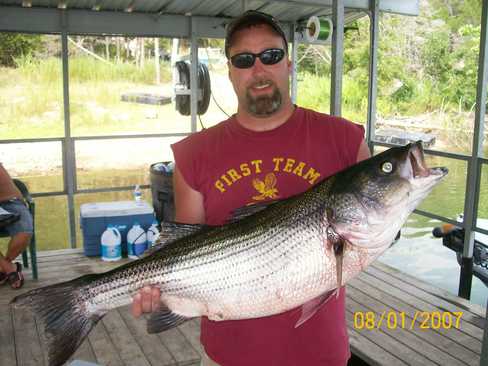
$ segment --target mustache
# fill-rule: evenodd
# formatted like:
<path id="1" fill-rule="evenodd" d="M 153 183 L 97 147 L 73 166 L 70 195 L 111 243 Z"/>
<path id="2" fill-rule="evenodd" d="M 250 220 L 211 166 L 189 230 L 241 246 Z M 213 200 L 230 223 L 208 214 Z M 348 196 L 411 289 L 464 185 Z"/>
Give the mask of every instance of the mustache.
<path id="1" fill-rule="evenodd" d="M 252 81 L 248 84 L 248 88 L 257 87 L 262 86 L 260 85 L 268 84 L 272 86 L 276 86 L 274 82 L 275 81 L 273 81 L 269 79 L 258 79 Z"/>

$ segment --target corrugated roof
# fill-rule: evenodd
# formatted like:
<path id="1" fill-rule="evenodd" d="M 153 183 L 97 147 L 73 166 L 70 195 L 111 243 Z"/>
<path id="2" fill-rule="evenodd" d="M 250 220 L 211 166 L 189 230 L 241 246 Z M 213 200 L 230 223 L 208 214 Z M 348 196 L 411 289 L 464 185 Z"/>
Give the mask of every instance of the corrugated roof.
<path id="1" fill-rule="evenodd" d="M 281 22 L 287 35 L 291 36 L 293 22 L 306 22 L 310 16 L 331 16 L 333 0 L 160 0 L 0 0 L 0 31 L 35 33 L 60 33 L 64 31 L 70 34 L 95 34 L 136 36 L 191 37 L 192 33 L 200 37 L 220 38 L 224 36 L 224 28 L 230 18 L 238 16 L 245 8 L 259 10 L 269 13 Z M 403 14 L 418 15 L 418 0 L 379 0 L 379 10 Z M 367 14 L 371 0 L 343 0 L 345 11 L 345 25 Z"/>
<path id="2" fill-rule="evenodd" d="M 234 17 L 240 14 L 244 8 L 242 0 L 0 0 L 0 6 L 70 9 L 98 11 L 148 13 L 161 15 L 165 14 L 203 16 L 214 17 Z M 263 11 L 271 14 L 281 21 L 289 22 L 306 19 L 312 15 L 331 15 L 332 0 L 247 0 L 245 4 L 247 9 L 254 9 Z M 389 0 L 379 1 L 380 10 L 385 11 L 414 15 L 418 14 L 418 0 L 405 0 L 401 1 Z M 347 13 L 367 10 L 370 0 L 345 0 L 344 5 Z"/>

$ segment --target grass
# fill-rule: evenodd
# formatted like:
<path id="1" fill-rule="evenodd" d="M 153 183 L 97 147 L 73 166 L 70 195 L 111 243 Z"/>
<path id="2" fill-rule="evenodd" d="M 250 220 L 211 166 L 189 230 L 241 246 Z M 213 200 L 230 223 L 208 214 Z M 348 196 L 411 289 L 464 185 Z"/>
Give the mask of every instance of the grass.
<path id="1" fill-rule="evenodd" d="M 69 63 L 70 111 L 72 134 L 108 134 L 121 127 L 120 121 L 127 121 L 126 126 L 133 128 L 133 122 L 139 118 L 141 108 L 135 108 L 131 105 L 120 101 L 121 94 L 151 85 L 156 91 L 154 62 L 149 59 L 141 69 L 130 63 L 117 63 L 109 65 L 99 61 L 84 57 L 72 58 Z M 64 135 L 64 122 L 61 60 L 53 58 L 40 61 L 27 57 L 17 60 L 18 69 L 0 68 L 0 134 L 4 139 L 46 137 L 58 137 Z M 163 63 L 161 67 L 161 82 L 169 82 L 171 76 L 168 63 Z M 113 114 L 114 109 L 119 113 Z"/>

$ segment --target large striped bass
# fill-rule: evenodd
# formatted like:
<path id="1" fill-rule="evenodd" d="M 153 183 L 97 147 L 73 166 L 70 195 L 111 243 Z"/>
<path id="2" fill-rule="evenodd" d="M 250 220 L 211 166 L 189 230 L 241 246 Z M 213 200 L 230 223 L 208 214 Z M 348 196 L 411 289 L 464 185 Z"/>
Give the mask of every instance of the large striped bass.
<path id="1" fill-rule="evenodd" d="M 239 210 L 227 224 L 214 227 L 166 223 L 160 248 L 144 258 L 128 263 L 106 273 L 86 275 L 70 281 L 32 290 L 15 298 L 12 302 L 14 307 L 28 307 L 33 310 L 46 337 L 49 366 L 60 366 L 71 356 L 96 323 L 111 309 L 131 303 L 132 296 L 145 285 L 158 286 L 161 291 L 162 310 L 152 314 L 148 322 L 148 331 L 152 333 L 163 331 L 180 324 L 190 318 L 204 316 L 216 321 L 263 317 L 283 312 L 301 306 L 302 314 L 296 326 L 308 320 L 334 291 L 359 273 L 390 246 L 407 217 L 447 173 L 447 168 L 426 168 L 421 143 L 416 143 L 401 147 L 395 147 L 349 168 L 323 181 L 302 194 L 264 206 L 252 206 Z"/>

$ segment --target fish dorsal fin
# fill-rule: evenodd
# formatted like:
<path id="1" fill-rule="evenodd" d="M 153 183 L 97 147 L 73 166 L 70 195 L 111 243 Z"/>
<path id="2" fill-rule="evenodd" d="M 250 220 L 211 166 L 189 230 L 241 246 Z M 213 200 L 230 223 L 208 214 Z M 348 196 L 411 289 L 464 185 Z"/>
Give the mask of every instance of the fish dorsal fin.
<path id="1" fill-rule="evenodd" d="M 152 313 L 151 314 L 147 322 L 147 332 L 150 334 L 159 333 L 168 330 L 181 324 L 192 318 L 190 318 L 173 313 L 172 311 L 166 308 L 160 310 Z"/>
<path id="2" fill-rule="evenodd" d="M 297 328 L 311 318 L 320 308 L 322 306 L 335 296 L 337 297 L 339 289 L 335 289 L 317 297 L 313 299 L 302 305 L 302 313 L 300 317 L 294 327 Z"/>
<path id="3" fill-rule="evenodd" d="M 161 222 L 161 229 L 160 234 L 158 239 L 162 242 L 168 242 L 176 240 L 182 237 L 190 235 L 200 230 L 205 227 L 205 225 L 199 224 L 189 224 L 174 222 Z"/>
<path id="4" fill-rule="evenodd" d="M 190 235 L 208 226 L 199 224 L 188 224 L 173 222 L 161 222 L 161 229 L 158 237 L 155 242 L 154 246 L 153 246 L 144 252 L 143 257 L 145 257 L 157 251 L 170 243 L 175 241 L 180 238 Z"/>
<path id="5" fill-rule="evenodd" d="M 276 203 L 276 201 L 271 201 L 273 202 L 263 202 L 252 204 L 238 208 L 233 211 L 231 216 L 227 221 L 227 223 L 233 223 L 241 220 L 247 217 L 257 213 L 264 210 L 265 209 Z"/>

